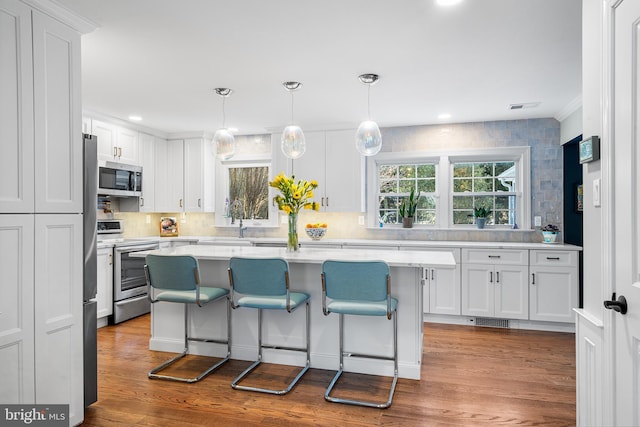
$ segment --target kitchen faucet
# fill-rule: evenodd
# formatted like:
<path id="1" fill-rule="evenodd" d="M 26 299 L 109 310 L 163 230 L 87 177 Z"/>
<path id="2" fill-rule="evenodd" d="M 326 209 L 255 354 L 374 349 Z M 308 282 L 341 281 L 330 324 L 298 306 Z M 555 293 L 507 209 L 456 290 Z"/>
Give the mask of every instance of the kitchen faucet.
<path id="1" fill-rule="evenodd" d="M 236 216 L 239 216 L 239 238 L 244 238 L 244 231 L 248 228 L 245 226 L 243 226 L 243 209 L 242 202 L 236 198 L 231 206 L 231 212 L 232 224 L 233 224 Z"/>

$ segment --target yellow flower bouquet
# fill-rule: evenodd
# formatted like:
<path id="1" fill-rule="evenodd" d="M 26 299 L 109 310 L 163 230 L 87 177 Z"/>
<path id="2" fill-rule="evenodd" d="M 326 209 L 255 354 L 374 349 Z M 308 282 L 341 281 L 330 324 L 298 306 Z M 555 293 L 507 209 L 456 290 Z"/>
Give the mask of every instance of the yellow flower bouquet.
<path id="1" fill-rule="evenodd" d="M 316 180 L 307 181 L 303 180 L 296 181 L 294 176 L 288 177 L 281 171 L 268 185 L 279 190 L 281 194 L 274 197 L 274 202 L 277 203 L 279 209 L 288 215 L 288 238 L 287 249 L 290 251 L 298 251 L 297 216 L 301 209 L 308 209 L 318 211 L 320 206 L 317 202 L 311 200 L 314 196 L 313 191 L 319 186 Z"/>

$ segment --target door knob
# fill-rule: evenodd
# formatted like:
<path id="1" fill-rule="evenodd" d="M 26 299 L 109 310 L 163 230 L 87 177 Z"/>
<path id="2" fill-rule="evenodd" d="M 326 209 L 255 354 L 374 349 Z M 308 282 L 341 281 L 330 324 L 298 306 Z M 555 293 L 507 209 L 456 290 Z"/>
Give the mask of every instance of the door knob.
<path id="1" fill-rule="evenodd" d="M 625 297 L 621 295 L 616 300 L 616 295 L 617 294 L 613 293 L 612 300 L 608 300 L 604 301 L 604 305 L 606 309 L 611 309 L 622 314 L 626 314 L 628 309 L 627 302 Z"/>

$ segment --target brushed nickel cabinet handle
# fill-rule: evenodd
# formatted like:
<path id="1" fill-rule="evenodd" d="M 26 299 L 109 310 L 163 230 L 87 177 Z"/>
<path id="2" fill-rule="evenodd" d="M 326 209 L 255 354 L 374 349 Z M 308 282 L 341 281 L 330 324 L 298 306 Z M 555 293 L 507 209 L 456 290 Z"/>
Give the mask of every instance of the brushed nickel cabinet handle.
<path id="1" fill-rule="evenodd" d="M 118 147 L 114 146 L 113 149 L 113 157 L 117 157 L 118 156 L 117 152 L 118 154 Z"/>
<path id="2" fill-rule="evenodd" d="M 183 200 L 181 197 L 179 200 L 179 207 L 181 207 L 182 209 L 183 205 Z"/>
<path id="3" fill-rule="evenodd" d="M 118 147 L 118 157 L 121 157 L 122 155 L 122 147 Z"/>
<path id="4" fill-rule="evenodd" d="M 144 197 L 140 197 L 140 206 L 143 207 L 144 207 Z"/>
<path id="5" fill-rule="evenodd" d="M 197 203 L 198 207 L 201 207 L 201 199 L 199 198 Z"/>
<path id="6" fill-rule="evenodd" d="M 533 285 L 537 284 L 535 282 L 535 273 L 532 273 L 532 285 Z"/>

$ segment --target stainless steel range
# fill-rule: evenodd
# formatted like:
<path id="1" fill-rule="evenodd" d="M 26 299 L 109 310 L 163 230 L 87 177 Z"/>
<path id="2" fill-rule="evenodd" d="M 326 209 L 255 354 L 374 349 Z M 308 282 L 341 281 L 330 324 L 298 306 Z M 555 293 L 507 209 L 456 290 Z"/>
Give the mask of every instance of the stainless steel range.
<path id="1" fill-rule="evenodd" d="M 123 239 L 123 223 L 119 220 L 98 220 L 98 241 L 108 243 L 114 243 L 114 288 L 113 295 L 114 299 L 113 314 L 109 320 L 112 325 L 150 312 L 150 304 L 148 299 L 144 267 L 145 262 L 144 258 L 136 258 L 129 256 L 135 252 L 158 249 L 159 243 L 141 239 Z"/>

